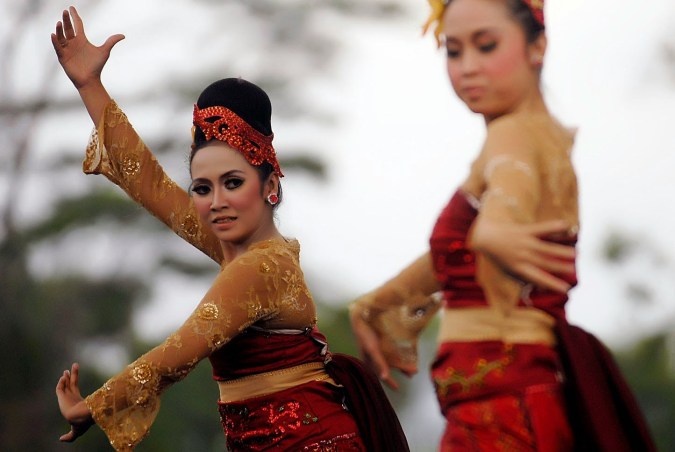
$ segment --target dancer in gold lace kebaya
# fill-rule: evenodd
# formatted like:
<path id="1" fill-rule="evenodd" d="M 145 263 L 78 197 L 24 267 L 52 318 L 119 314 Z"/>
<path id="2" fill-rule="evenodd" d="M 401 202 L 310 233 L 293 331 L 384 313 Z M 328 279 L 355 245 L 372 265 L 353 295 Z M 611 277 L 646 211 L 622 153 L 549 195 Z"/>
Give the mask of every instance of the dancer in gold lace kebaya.
<path id="1" fill-rule="evenodd" d="M 574 261 L 578 224 L 577 183 L 570 156 L 574 136 L 549 113 L 540 89 L 540 77 L 546 44 L 543 0 L 431 0 L 432 16 L 428 23 L 447 52 L 447 72 L 457 96 L 472 111 L 483 116 L 487 130 L 486 139 L 466 178 L 440 215 L 430 237 L 430 250 L 390 281 L 352 304 L 351 320 L 363 352 L 386 383 L 396 387 L 389 368 L 396 368 L 409 375 L 417 370 L 416 338 L 437 310 L 442 307 L 437 354 L 432 366 L 432 376 L 446 427 L 439 446 L 442 451 L 487 451 L 654 450 L 652 441 L 635 402 L 606 349 L 589 334 L 565 322 L 567 291 L 576 284 Z"/>
<path id="2" fill-rule="evenodd" d="M 220 80 L 205 88 L 194 107 L 192 151 L 190 155 L 191 195 L 177 186 L 164 172 L 100 82 L 100 75 L 112 47 L 124 37 L 116 34 L 98 48 L 88 42 L 77 10 L 69 8 L 51 38 L 61 66 L 78 90 L 95 126 L 83 165 L 86 173 L 103 174 L 182 237 L 215 260 L 222 267 L 213 284 L 186 322 L 160 345 L 149 351 L 88 397 L 82 399 L 78 385 L 79 367 L 76 363 L 59 379 L 56 389 L 60 410 L 72 427 L 60 440 L 74 441 L 95 423 L 104 430 L 115 450 L 132 450 L 148 433 L 158 411 L 162 392 L 186 376 L 202 358 L 209 358 L 220 390 L 218 407 L 229 450 L 346 451 L 408 451 L 400 425 L 376 377 L 352 357 L 329 353 L 326 340 L 317 329 L 316 309 L 299 264 L 299 243 L 281 236 L 273 220 L 273 211 L 282 198 L 280 179 L 283 175 L 272 143 L 271 104 L 264 91 L 248 81 L 233 78 Z"/>

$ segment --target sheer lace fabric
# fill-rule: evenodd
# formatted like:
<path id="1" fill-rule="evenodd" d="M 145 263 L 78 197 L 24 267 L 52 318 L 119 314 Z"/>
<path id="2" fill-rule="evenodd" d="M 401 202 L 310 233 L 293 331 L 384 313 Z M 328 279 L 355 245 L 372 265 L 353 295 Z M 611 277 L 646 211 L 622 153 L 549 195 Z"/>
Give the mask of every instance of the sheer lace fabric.
<path id="1" fill-rule="evenodd" d="M 154 156 L 132 127 L 124 113 L 113 99 L 106 107 L 101 122 L 91 134 L 83 164 L 83 171 L 88 174 L 101 174 L 120 187 L 134 200 L 143 206 L 181 237 L 221 264 L 223 259 L 222 249 L 218 241 L 208 229 L 206 225 L 201 224 L 188 193 L 168 177 Z"/>
<path id="2" fill-rule="evenodd" d="M 468 183 L 480 187 L 476 193 L 473 186 L 468 190 L 480 200 L 479 212 L 476 221 L 487 220 L 506 223 L 532 223 L 538 221 L 557 219 L 566 220 L 570 226 L 567 236 L 575 236 L 578 230 L 578 193 L 576 177 L 570 156 L 574 137 L 547 116 L 520 115 L 500 118 L 501 123 L 488 127 L 488 135 L 484 149 L 473 166 Z M 505 314 L 516 306 L 531 288 L 515 278 L 484 255 L 478 253 L 476 276 L 485 293 L 488 303 Z M 475 185 L 470 181 L 482 181 Z"/>
<path id="3" fill-rule="evenodd" d="M 374 291 L 360 297 L 350 307 L 376 330 L 381 340 L 382 352 L 390 364 L 412 365 L 417 363 L 417 343 L 419 334 L 433 318 L 441 306 L 440 298 L 434 295 L 441 288 L 433 273 L 430 254 L 425 253 L 395 277 Z"/>
<path id="4" fill-rule="evenodd" d="M 575 236 L 578 229 L 577 183 L 570 156 L 574 137 L 546 116 L 512 115 L 489 129 L 485 147 L 472 166 L 467 180 L 460 190 L 466 201 L 477 210 L 477 216 L 469 221 L 488 220 L 509 223 L 526 223 L 554 219 L 565 219 L 571 226 L 569 233 L 562 237 L 550 237 L 559 241 Z M 485 299 L 481 303 L 495 307 L 505 315 L 527 297 L 532 288 L 515 279 L 491 260 L 480 254 L 474 256 L 469 247 L 471 227 L 463 224 L 464 218 L 447 218 L 445 228 L 449 227 L 462 235 L 444 241 L 448 253 L 460 253 L 462 257 L 457 267 L 444 266 L 449 274 L 439 275 L 427 255 L 412 264 L 399 275 L 355 302 L 353 309 L 358 309 L 380 336 L 385 355 L 391 364 L 417 357 L 410 350 L 410 344 L 415 344 L 419 333 L 440 306 L 431 304 L 436 309 L 427 309 L 417 322 L 406 321 L 417 306 L 424 305 L 429 295 L 437 290 L 446 290 L 443 281 L 472 279 L 473 283 L 465 284 L 462 280 L 452 288 L 453 293 L 470 290 L 472 298 L 477 289 Z M 439 280 L 434 282 L 434 272 Z M 481 287 L 474 287 L 477 280 Z"/>
<path id="5" fill-rule="evenodd" d="M 297 264 L 297 242 L 286 243 L 280 239 L 256 244 L 223 268 L 207 293 L 187 321 L 161 344 L 142 356 L 85 400 L 94 418 L 111 440 L 111 444 L 120 450 L 132 447 L 146 435 L 160 407 L 159 397 L 167 387 L 182 379 L 202 360 L 254 323 L 276 326 L 296 326 L 299 322 L 307 326 L 315 321 L 314 306 L 304 283 L 302 274 Z"/>
<path id="6" fill-rule="evenodd" d="M 85 399 L 96 422 L 105 432 L 115 450 L 132 450 L 148 432 L 159 410 L 160 396 L 168 387 L 184 378 L 201 360 L 209 356 L 251 325 L 272 329 L 308 329 L 316 325 L 316 310 L 299 264 L 299 245 L 297 241 L 276 239 L 254 243 L 247 251 L 230 262 L 224 262 L 220 243 L 200 222 L 188 195 L 171 180 L 139 137 L 115 102 L 111 101 L 106 109 L 100 125 L 92 134 L 83 166 L 86 173 L 103 174 L 170 227 L 174 232 L 221 264 L 221 270 L 210 288 L 186 322 L 161 344 L 139 358 Z"/>

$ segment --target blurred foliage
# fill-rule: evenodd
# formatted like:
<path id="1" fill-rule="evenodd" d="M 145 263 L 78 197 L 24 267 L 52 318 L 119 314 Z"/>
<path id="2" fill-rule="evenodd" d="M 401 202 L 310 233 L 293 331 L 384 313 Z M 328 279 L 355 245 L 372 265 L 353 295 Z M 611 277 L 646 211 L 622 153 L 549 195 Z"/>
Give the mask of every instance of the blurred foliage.
<path id="1" fill-rule="evenodd" d="M 664 256 L 661 248 L 652 244 L 649 238 L 641 234 L 614 229 L 607 235 L 601 249 L 602 255 L 607 263 L 612 266 L 620 281 L 623 292 L 623 299 L 632 315 L 631 323 L 637 322 L 638 314 L 653 313 L 661 327 L 652 328 L 652 334 L 630 348 L 616 351 L 615 357 L 627 380 L 633 390 L 646 417 L 659 449 L 665 451 L 675 450 L 675 432 L 672 427 L 675 423 L 675 337 L 672 326 L 675 322 L 675 318 L 663 314 L 672 310 L 673 268 L 671 259 Z"/>
<path id="2" fill-rule="evenodd" d="M 611 263 L 622 263 L 633 253 L 637 243 L 632 239 L 626 235 L 615 231 L 611 231 L 605 240 L 603 250 L 603 254 L 606 260 Z"/>
<path id="3" fill-rule="evenodd" d="M 660 451 L 675 451 L 675 433 L 672 428 L 675 424 L 675 357 L 673 353 L 672 335 L 658 334 L 641 341 L 630 349 L 616 352 L 616 358 L 625 376 L 635 393 L 639 403 L 643 410 Z"/>
<path id="4" fill-rule="evenodd" d="M 14 451 L 26 450 L 27 445 L 32 450 L 55 450 L 55 441 L 67 428 L 59 416 L 54 396 L 54 389 L 57 378 L 70 363 L 70 357 L 76 356 L 78 345 L 94 339 L 108 343 L 119 343 L 119 337 L 130 335 L 129 326 L 134 304 L 148 292 L 147 282 L 134 278 L 111 276 L 94 280 L 75 274 L 67 274 L 39 279 L 29 272 L 27 259 L 32 247 L 40 242 L 54 239 L 69 229 L 70 225 L 80 221 L 80 216 L 65 216 L 51 223 L 55 226 L 50 233 L 44 226 L 49 220 L 23 233 L 13 230 L 0 240 L 0 297 L 3 313 L 0 322 L 0 354 L 7 365 L 2 367 L 0 386 L 0 436 L 3 450 Z M 96 442 L 96 434 L 81 445 L 89 451 Z M 96 220 L 91 211 L 86 213 L 90 220 Z"/>

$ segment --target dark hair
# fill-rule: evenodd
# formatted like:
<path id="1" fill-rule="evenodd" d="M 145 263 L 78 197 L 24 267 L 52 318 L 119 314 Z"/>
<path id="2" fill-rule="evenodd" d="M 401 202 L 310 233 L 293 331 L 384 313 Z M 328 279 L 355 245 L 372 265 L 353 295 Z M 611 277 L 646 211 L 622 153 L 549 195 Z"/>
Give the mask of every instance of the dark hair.
<path id="1" fill-rule="evenodd" d="M 536 19 L 530 7 L 522 0 L 506 0 L 507 6 L 513 17 L 518 22 L 525 33 L 526 38 L 529 43 L 534 42 L 541 34 L 545 29 L 544 25 Z"/>
<path id="2" fill-rule="evenodd" d="M 197 106 L 201 109 L 214 106 L 222 106 L 235 113 L 253 128 L 265 135 L 272 135 L 271 118 L 272 108 L 270 100 L 265 91 L 256 85 L 241 78 L 226 78 L 217 81 L 206 87 L 198 97 Z M 188 161 L 191 163 L 196 152 L 207 143 L 215 139 L 207 140 L 201 128 L 195 127 L 194 140 Z M 254 166 L 258 173 L 261 182 L 265 182 L 274 171 L 273 165 L 265 161 L 260 166 Z M 279 202 L 273 207 L 276 208 L 282 201 L 282 188 L 279 182 L 278 192 Z"/>
<path id="3" fill-rule="evenodd" d="M 544 25 L 537 20 L 529 6 L 522 0 L 500 0 L 505 2 L 508 9 L 514 19 L 521 27 L 525 34 L 527 42 L 531 43 L 535 41 L 545 29 Z M 445 8 L 449 7 L 453 0 L 448 0 Z"/>

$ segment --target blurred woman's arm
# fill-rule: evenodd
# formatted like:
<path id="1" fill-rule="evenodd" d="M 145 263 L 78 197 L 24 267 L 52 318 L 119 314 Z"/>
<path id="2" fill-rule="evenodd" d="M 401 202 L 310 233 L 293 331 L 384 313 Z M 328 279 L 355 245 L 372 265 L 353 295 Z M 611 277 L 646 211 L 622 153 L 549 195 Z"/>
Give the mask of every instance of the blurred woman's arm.
<path id="1" fill-rule="evenodd" d="M 395 390 L 399 386 L 391 375 L 390 368 L 395 368 L 410 376 L 417 372 L 417 344 L 419 335 L 435 315 L 440 307 L 440 301 L 432 295 L 441 288 L 434 275 L 430 253 L 427 252 L 414 261 L 396 276 L 375 290 L 359 298 L 350 305 L 350 319 L 362 356 L 371 365 L 382 380 Z"/>

